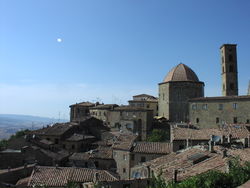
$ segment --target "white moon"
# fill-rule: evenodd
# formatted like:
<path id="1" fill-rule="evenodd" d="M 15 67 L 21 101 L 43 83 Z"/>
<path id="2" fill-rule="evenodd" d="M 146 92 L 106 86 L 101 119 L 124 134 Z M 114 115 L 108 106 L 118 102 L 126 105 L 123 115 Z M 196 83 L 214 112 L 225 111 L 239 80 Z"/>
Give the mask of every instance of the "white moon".
<path id="1" fill-rule="evenodd" d="M 62 42 L 62 39 L 61 38 L 57 38 L 57 42 L 60 42 L 58 43 Z"/>

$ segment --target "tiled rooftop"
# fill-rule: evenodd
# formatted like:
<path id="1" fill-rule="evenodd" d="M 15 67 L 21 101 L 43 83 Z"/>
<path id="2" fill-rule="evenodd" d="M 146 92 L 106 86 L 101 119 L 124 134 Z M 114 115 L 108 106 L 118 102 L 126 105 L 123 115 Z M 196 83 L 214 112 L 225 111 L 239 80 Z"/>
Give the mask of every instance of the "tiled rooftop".
<path id="1" fill-rule="evenodd" d="M 33 171 L 28 184 L 29 187 L 37 185 L 42 184 L 49 187 L 59 187 L 66 186 L 68 182 L 78 182 L 76 183 L 92 182 L 94 181 L 94 177 L 96 173 L 98 174 L 97 179 L 99 182 L 106 181 L 113 181 L 117 180 L 117 178 L 109 172 L 104 170 L 99 170 L 83 168 L 63 167 L 47 167 L 37 166 Z"/>
<path id="2" fill-rule="evenodd" d="M 197 147 L 195 148 L 190 148 L 180 153 L 172 153 L 168 155 L 165 155 L 156 159 L 143 163 L 144 166 L 148 166 L 151 168 L 150 169 L 154 171 L 154 173 L 158 174 L 162 173 L 162 177 L 167 180 L 172 180 L 173 174 L 173 170 L 175 169 L 179 171 L 178 176 L 178 180 L 181 180 L 191 176 L 205 172 L 212 169 L 220 169 L 224 170 L 226 165 L 225 160 L 220 154 L 210 153 L 210 152 Z M 192 155 L 193 156 L 198 154 L 202 154 L 202 156 L 206 156 L 203 161 L 201 161 L 195 164 L 194 165 L 193 160 L 191 160 Z"/>
<path id="3" fill-rule="evenodd" d="M 219 100 L 217 101 L 226 100 L 243 100 L 248 99 L 248 100 L 250 99 L 250 95 L 243 95 L 241 96 L 223 96 L 211 97 L 207 97 L 195 98 L 188 100 L 191 102 L 201 102 L 212 101 Z"/>
<path id="4" fill-rule="evenodd" d="M 114 111 L 141 111 L 142 112 L 151 111 L 153 110 L 141 108 L 139 107 L 135 107 L 127 105 L 125 106 L 121 106 L 114 108 Z"/>
<path id="5" fill-rule="evenodd" d="M 157 154 L 167 154 L 171 152 L 171 145 L 170 143 L 158 142 L 137 142 L 134 147 L 133 152 L 138 153 L 146 153 L 150 154 L 148 153 Z"/>
<path id="6" fill-rule="evenodd" d="M 95 106 L 95 103 L 87 102 L 80 102 L 82 103 L 78 103 L 70 105 L 70 107 L 77 106 L 91 107 Z"/>
<path id="7" fill-rule="evenodd" d="M 68 122 L 66 123 L 57 123 L 52 126 L 51 126 L 44 128 L 40 129 L 30 132 L 30 134 L 43 135 L 59 136 L 63 134 L 67 131 L 74 126 L 78 125 L 75 123 Z"/>
<path id="8" fill-rule="evenodd" d="M 172 128 L 172 135 L 173 140 L 186 140 L 187 138 L 195 140 L 208 140 L 210 139 L 210 135 L 222 136 L 223 135 L 227 137 L 227 136 L 231 134 L 233 139 L 237 139 L 248 138 L 248 137 L 250 134 L 250 133 L 246 126 L 244 125 L 239 125 L 228 125 L 223 127 L 225 128 L 215 129 L 217 128 L 203 129 L 199 129 L 179 128 Z"/>
<path id="9" fill-rule="evenodd" d="M 91 139 L 96 138 L 94 136 L 90 135 L 86 135 L 74 133 L 74 134 L 67 139 L 66 140 L 71 142 L 75 142 L 80 141 L 87 139 Z"/>
<path id="10" fill-rule="evenodd" d="M 106 109 L 113 109 L 114 107 L 118 107 L 118 105 L 116 104 L 102 104 L 104 105 L 99 105 L 89 108 L 92 109 L 101 109 L 105 110 Z"/>
<path id="11" fill-rule="evenodd" d="M 136 135 L 130 134 L 121 134 L 114 143 L 112 147 L 114 149 L 126 150 L 128 151 L 132 148 L 133 144 L 137 137 Z"/>
<path id="12" fill-rule="evenodd" d="M 82 153 L 75 153 L 71 155 L 69 159 L 72 160 L 81 160 L 96 159 L 96 158 L 101 159 L 112 159 L 112 148 L 110 147 L 98 147 L 97 149 Z"/>

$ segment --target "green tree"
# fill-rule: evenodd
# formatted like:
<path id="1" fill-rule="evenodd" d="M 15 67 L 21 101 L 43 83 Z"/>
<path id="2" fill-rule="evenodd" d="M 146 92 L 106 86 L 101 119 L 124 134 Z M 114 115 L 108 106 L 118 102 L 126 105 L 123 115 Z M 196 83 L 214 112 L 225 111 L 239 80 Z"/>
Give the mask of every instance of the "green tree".
<path id="1" fill-rule="evenodd" d="M 152 133 L 151 133 L 147 139 L 148 142 L 163 142 L 168 140 L 169 138 L 169 137 L 166 131 L 158 129 L 153 129 Z"/>

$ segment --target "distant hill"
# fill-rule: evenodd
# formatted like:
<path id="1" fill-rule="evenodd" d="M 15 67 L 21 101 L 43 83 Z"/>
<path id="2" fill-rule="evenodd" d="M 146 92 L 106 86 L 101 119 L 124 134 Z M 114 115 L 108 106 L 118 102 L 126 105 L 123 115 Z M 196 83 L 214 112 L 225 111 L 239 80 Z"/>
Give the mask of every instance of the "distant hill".
<path id="1" fill-rule="evenodd" d="M 42 117 L 26 115 L 6 114 L 0 114 L 0 139 L 9 138 L 10 136 L 11 135 L 20 130 L 27 129 L 37 129 L 50 124 L 56 123 L 59 121 L 51 118 Z M 60 120 L 60 122 L 66 122 L 69 120 L 64 119 L 62 120 Z"/>

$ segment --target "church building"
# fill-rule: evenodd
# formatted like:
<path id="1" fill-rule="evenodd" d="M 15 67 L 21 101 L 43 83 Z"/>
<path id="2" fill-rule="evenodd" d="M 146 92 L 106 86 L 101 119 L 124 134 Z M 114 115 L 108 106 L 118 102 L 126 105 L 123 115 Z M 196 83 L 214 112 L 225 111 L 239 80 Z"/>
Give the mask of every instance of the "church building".
<path id="1" fill-rule="evenodd" d="M 248 91 L 248 95 L 238 96 L 238 77 L 236 44 L 225 44 L 220 47 L 221 58 L 222 96 L 214 97 L 204 97 L 204 83 L 200 81 L 194 71 L 184 64 L 180 64 L 173 68 L 167 75 L 162 83 L 159 83 L 159 116 L 163 116 L 172 122 L 188 122 L 201 128 L 221 127 L 227 124 L 250 124 L 250 96 Z"/>

